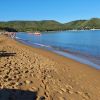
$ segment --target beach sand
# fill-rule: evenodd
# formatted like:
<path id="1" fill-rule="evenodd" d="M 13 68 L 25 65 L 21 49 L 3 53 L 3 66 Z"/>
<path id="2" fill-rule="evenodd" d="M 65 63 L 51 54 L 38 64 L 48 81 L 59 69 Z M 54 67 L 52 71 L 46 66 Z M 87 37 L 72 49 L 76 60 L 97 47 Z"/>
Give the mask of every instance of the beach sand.
<path id="1" fill-rule="evenodd" d="M 100 100 L 100 70 L 98 70 L 89 66 L 70 59 L 56 54 L 49 51 L 44 50 L 27 46 L 7 37 L 2 35 L 0 35 L 0 100 Z"/>

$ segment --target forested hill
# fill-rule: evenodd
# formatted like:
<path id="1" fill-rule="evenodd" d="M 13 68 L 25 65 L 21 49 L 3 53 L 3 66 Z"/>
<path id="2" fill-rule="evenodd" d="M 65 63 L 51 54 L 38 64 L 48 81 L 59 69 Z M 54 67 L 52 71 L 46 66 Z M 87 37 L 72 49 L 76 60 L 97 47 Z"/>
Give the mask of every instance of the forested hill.
<path id="1" fill-rule="evenodd" d="M 69 29 L 70 30 L 75 29 L 79 30 L 84 29 L 100 29 L 100 18 L 93 18 L 89 20 L 79 20 L 70 22 L 65 24 L 67 31 Z"/>
<path id="2" fill-rule="evenodd" d="M 40 31 L 56 31 L 65 30 L 66 29 L 64 24 L 62 24 L 56 21 L 50 20 L 44 20 L 42 21 L 14 21 L 4 22 L 0 22 L 0 27 L 1 31 L 3 28 L 4 30 L 9 29 L 7 30 L 12 29 L 16 30 L 14 31 L 20 31 L 24 32 L 28 31 L 26 32 Z"/>
<path id="3" fill-rule="evenodd" d="M 35 21 L 12 21 L 4 22 L 0 22 L 0 30 L 3 31 L 19 31 L 26 32 L 41 31 L 55 31 L 70 30 L 74 30 L 89 29 L 100 29 L 100 19 L 98 18 L 93 18 L 89 20 L 79 20 L 70 22 L 63 24 L 59 22 L 52 20 Z"/>

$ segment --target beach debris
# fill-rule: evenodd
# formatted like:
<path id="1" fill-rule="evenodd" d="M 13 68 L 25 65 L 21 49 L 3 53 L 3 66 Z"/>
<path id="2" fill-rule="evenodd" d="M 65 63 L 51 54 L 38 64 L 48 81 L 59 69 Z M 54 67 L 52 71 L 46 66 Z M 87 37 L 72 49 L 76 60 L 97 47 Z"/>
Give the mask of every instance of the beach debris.
<path id="1" fill-rule="evenodd" d="M 42 96 L 38 99 L 41 100 L 45 100 L 45 98 L 46 97 Z"/>

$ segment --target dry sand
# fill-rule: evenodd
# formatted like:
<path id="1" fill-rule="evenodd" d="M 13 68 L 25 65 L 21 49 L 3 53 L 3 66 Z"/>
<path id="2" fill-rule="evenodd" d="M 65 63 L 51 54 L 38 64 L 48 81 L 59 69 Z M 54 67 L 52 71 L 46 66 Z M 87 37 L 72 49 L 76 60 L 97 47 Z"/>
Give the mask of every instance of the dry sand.
<path id="1" fill-rule="evenodd" d="M 100 100 L 100 70 L 95 69 L 89 66 L 64 57 L 58 55 L 50 52 L 48 51 L 30 47 L 20 43 L 7 37 L 1 35 L 0 38 L 0 100 Z"/>

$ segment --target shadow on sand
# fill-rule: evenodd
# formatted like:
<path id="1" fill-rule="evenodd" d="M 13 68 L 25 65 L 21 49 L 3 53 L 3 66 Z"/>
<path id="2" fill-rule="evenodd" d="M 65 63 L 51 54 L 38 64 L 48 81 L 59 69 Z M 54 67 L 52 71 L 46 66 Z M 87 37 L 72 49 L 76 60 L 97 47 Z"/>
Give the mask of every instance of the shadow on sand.
<path id="1" fill-rule="evenodd" d="M 0 51 L 0 57 L 6 57 L 13 56 L 17 53 L 8 53 L 5 51 Z"/>
<path id="2" fill-rule="evenodd" d="M 36 100 L 37 98 L 37 92 L 35 92 L 24 90 L 10 89 L 0 89 L 0 100 Z"/>

